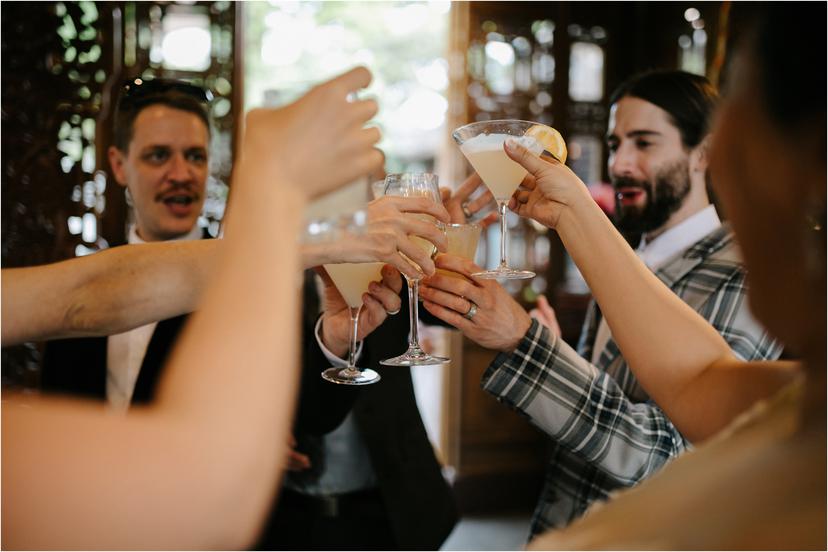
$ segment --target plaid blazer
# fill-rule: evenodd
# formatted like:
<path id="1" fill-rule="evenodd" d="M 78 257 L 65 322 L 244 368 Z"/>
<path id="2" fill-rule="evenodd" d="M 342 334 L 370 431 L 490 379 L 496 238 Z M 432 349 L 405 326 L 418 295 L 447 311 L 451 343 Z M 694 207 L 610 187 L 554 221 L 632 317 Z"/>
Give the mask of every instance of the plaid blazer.
<path id="1" fill-rule="evenodd" d="M 642 389 L 611 338 L 600 355 L 597 366 L 588 362 L 601 314 L 593 302 L 590 306 L 577 352 L 534 320 L 515 351 L 497 356 L 484 373 L 481 386 L 498 400 L 525 416 L 550 437 L 552 450 L 543 489 L 533 516 L 531 531 L 533 535 L 552 527 L 562 527 L 583 513 L 593 501 L 605 499 L 613 490 L 634 485 L 653 474 L 667 462 L 689 448 L 690 444 Z M 748 310 L 744 267 L 732 233 L 726 225 L 712 232 L 683 252 L 675 256 L 655 273 L 661 280 L 716 328 L 739 358 L 746 360 L 777 359 L 783 350 L 755 320 Z"/>

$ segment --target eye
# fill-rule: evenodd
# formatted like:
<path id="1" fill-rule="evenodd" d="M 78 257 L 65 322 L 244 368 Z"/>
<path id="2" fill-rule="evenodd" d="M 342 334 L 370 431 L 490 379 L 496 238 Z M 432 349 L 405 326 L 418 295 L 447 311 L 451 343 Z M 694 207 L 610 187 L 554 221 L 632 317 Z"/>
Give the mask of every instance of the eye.
<path id="1" fill-rule="evenodd" d="M 607 145 L 609 153 L 614 153 L 617 151 L 618 147 L 618 143 L 616 142 L 608 142 Z"/>
<path id="2" fill-rule="evenodd" d="M 153 148 L 145 153 L 143 157 L 147 162 L 155 164 L 161 164 L 165 162 L 169 159 L 170 153 L 168 149 L 164 148 Z"/>
<path id="3" fill-rule="evenodd" d="M 652 143 L 648 141 L 644 140 L 636 140 L 635 144 L 638 149 L 646 149 L 652 145 Z"/>
<path id="4" fill-rule="evenodd" d="M 186 159 L 190 162 L 196 164 L 203 164 L 207 162 L 207 155 L 206 151 L 202 150 L 192 150 L 187 152 Z"/>

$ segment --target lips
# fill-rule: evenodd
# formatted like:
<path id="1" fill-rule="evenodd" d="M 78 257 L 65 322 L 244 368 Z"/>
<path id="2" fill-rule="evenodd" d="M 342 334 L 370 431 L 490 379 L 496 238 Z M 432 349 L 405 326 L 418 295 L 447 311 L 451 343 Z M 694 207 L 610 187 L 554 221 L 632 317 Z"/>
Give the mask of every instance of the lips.
<path id="1" fill-rule="evenodd" d="M 642 203 L 646 193 L 644 189 L 639 187 L 620 187 L 615 189 L 617 201 L 623 206 L 636 205 Z"/>
<path id="2" fill-rule="evenodd" d="M 198 198 L 198 195 L 182 192 L 174 192 L 159 197 L 159 201 L 164 204 L 168 211 L 175 216 L 185 217 L 190 215 Z"/>

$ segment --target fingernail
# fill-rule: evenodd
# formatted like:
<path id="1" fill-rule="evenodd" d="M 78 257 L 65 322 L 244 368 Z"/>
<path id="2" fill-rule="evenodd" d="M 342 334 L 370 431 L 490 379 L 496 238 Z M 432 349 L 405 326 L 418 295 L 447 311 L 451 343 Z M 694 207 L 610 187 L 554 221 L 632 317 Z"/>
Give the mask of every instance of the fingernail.
<path id="1" fill-rule="evenodd" d="M 516 151 L 518 146 L 518 142 L 516 138 L 512 137 L 510 137 L 505 140 L 505 144 L 507 148 L 513 151 Z"/>

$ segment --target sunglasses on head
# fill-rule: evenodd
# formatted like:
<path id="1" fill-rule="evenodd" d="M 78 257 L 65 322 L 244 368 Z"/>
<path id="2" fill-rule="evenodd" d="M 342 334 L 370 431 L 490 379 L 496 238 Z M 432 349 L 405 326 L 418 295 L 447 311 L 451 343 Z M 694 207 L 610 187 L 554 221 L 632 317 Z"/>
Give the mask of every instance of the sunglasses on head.
<path id="1" fill-rule="evenodd" d="M 209 102 L 214 98 L 211 92 L 200 87 L 183 81 L 168 79 L 158 79 L 146 80 L 138 77 L 124 81 L 121 88 L 121 96 L 119 104 L 119 110 L 126 110 L 140 104 L 142 99 L 172 92 L 180 93 L 192 97 L 201 102 Z"/>

